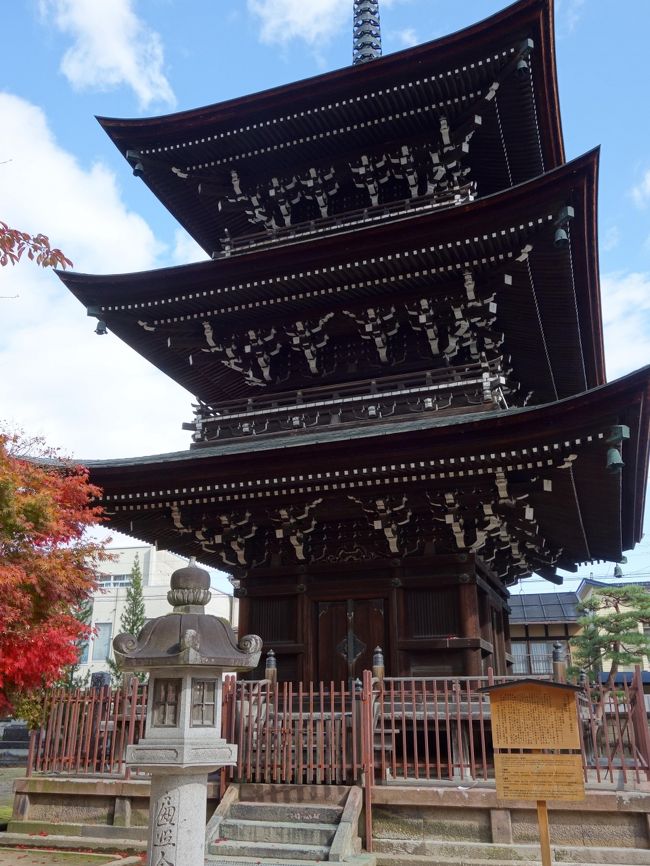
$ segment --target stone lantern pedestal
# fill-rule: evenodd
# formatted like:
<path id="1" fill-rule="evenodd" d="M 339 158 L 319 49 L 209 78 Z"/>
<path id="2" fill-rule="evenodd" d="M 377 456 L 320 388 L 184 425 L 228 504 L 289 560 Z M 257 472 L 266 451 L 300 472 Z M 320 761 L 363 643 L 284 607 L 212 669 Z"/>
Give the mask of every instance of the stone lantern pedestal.
<path id="1" fill-rule="evenodd" d="M 208 774 L 221 767 L 236 764 L 237 748 L 221 737 L 222 676 L 224 672 L 250 670 L 258 664 L 262 642 L 258 636 L 246 636 L 237 644 L 228 621 L 204 613 L 204 606 L 210 599 L 208 572 L 191 564 L 172 575 L 168 599 L 174 610 L 146 624 L 138 637 L 126 634 L 117 635 L 113 643 L 117 662 L 124 671 L 145 671 L 150 673 L 145 737 L 127 749 L 127 764 L 152 774 L 151 788 L 148 866 L 202 866 L 205 854 L 205 835 Z"/>

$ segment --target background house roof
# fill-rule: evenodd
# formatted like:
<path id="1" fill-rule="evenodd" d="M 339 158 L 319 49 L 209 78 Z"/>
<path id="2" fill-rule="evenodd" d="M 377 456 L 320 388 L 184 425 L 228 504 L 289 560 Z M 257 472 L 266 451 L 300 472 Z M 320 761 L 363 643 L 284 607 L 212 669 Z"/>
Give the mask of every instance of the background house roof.
<path id="1" fill-rule="evenodd" d="M 525 594 L 510 596 L 509 605 L 511 609 L 510 620 L 511 624 L 538 622 L 574 622 L 578 619 L 577 606 L 580 600 L 576 592 L 551 592 L 547 593 Z"/>

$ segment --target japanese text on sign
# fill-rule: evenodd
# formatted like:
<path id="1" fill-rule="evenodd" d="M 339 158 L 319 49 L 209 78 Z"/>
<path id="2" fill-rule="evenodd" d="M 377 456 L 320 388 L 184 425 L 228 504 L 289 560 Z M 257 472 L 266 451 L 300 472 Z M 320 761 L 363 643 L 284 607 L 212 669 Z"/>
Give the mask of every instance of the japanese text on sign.
<path id="1" fill-rule="evenodd" d="M 495 749 L 580 749 L 580 744 L 577 722 L 575 698 L 573 692 L 559 691 L 551 686 L 545 687 L 535 685 L 528 687 L 520 686 L 515 690 L 506 689 L 491 694 L 492 741 Z"/>
<path id="2" fill-rule="evenodd" d="M 571 801 L 581 800 L 585 798 L 582 760 L 580 755 L 516 754 L 494 754 L 497 799 L 544 800 L 549 799 Z"/>

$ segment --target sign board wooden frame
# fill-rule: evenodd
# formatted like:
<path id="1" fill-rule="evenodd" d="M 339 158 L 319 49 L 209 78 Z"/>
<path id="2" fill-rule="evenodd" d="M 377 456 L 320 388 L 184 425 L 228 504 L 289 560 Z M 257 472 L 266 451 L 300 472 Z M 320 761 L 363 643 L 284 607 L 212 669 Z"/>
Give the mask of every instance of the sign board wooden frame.
<path id="1" fill-rule="evenodd" d="M 552 866 L 547 800 L 579 801 L 585 798 L 578 711 L 575 694 L 578 687 L 565 684 L 526 678 L 480 689 L 490 695 L 490 712 L 495 768 L 496 794 L 500 800 L 536 800 L 542 862 L 543 866 Z"/>

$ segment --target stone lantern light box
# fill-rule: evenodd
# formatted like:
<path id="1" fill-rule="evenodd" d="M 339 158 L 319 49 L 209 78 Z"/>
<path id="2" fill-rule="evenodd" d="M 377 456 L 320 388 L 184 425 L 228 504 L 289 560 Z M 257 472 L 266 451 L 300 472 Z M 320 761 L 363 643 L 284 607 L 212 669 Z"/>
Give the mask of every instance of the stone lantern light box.
<path id="1" fill-rule="evenodd" d="M 210 573 L 191 563 L 172 574 L 168 599 L 174 610 L 147 623 L 138 636 L 119 634 L 113 643 L 117 663 L 123 671 L 150 673 L 145 736 L 138 743 L 127 748 L 126 763 L 151 774 L 150 863 L 184 863 L 201 862 L 203 844 L 207 787 L 207 774 L 221 767 L 236 763 L 238 748 L 221 737 L 222 676 L 224 672 L 250 671 L 258 665 L 262 646 L 261 637 L 246 635 L 238 643 L 228 620 L 205 614 L 204 607 L 210 599 Z M 192 827 L 192 817 L 198 818 L 199 826 Z"/>

